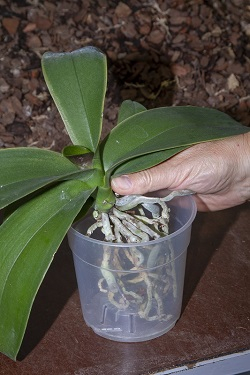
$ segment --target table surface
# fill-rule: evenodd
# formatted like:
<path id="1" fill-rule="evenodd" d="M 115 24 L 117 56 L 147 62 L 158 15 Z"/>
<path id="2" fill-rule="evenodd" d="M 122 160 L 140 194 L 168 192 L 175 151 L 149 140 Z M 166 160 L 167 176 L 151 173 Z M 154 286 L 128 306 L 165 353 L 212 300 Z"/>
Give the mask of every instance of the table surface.
<path id="1" fill-rule="evenodd" d="M 214 213 L 198 213 L 193 225 L 191 242 L 188 251 L 182 313 L 181 317 L 173 329 L 159 338 L 142 343 L 119 343 L 107 340 L 96 335 L 85 324 L 82 317 L 71 253 L 65 239 L 48 272 L 36 298 L 24 340 L 16 363 L 0 353 L 0 374 L 15 375 L 41 375 L 45 374 L 62 375 L 108 375 L 140 375 L 153 374 L 185 365 L 192 367 L 196 362 L 250 349 L 250 301 L 249 297 L 250 275 L 250 202 L 239 207 Z"/>

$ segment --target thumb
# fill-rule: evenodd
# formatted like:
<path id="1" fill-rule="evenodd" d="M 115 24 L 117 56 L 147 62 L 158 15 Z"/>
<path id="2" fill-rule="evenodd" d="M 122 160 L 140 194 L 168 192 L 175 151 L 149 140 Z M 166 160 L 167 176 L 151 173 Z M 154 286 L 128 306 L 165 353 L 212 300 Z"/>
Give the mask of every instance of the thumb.
<path id="1" fill-rule="evenodd" d="M 166 167 L 163 165 L 158 165 L 158 166 L 139 172 L 128 175 L 123 175 L 119 177 L 113 178 L 111 182 L 112 189 L 117 193 L 122 195 L 137 194 L 143 194 L 161 189 L 168 188 L 170 184 L 166 172 Z"/>

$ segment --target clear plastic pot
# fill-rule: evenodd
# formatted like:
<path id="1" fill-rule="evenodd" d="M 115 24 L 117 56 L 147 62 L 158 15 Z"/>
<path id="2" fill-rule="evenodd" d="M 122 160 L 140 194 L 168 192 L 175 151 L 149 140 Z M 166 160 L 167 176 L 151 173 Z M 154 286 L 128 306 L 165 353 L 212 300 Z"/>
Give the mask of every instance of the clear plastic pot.
<path id="1" fill-rule="evenodd" d="M 184 196 L 172 200 L 168 205 L 170 209 L 170 234 L 157 240 L 136 244 L 120 244 L 106 242 L 88 237 L 84 235 L 91 221 L 91 217 L 87 217 L 73 226 L 68 233 L 68 241 L 73 254 L 82 310 L 85 322 L 99 335 L 112 340 L 127 342 L 145 341 L 158 337 L 171 329 L 179 318 L 181 310 L 187 248 L 190 242 L 191 226 L 196 214 L 196 206 L 192 196 Z M 140 260 L 139 268 L 134 266 L 134 259 Z"/>

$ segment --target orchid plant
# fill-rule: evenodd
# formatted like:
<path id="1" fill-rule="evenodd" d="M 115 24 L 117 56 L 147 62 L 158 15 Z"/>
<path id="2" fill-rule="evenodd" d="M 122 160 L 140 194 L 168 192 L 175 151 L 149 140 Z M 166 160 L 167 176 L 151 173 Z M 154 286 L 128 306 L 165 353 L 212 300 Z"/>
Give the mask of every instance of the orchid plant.
<path id="1" fill-rule="evenodd" d="M 86 214 L 89 208 L 93 206 L 96 221 L 91 228 L 86 229 L 91 236 L 96 227 L 101 227 L 107 241 L 142 241 L 154 238 L 148 233 L 146 237 L 126 235 L 119 229 L 113 233 L 116 226 L 114 220 L 120 220 L 123 212 L 139 204 L 144 205 L 159 221 L 157 235 L 166 235 L 162 219 L 165 207 L 163 200 L 135 196 L 125 197 L 117 197 L 112 190 L 110 183 L 112 177 L 143 170 L 158 164 L 196 143 L 210 141 L 243 133 L 249 130 L 225 114 L 213 109 L 193 107 L 167 107 L 148 110 L 141 104 L 128 100 L 121 103 L 117 126 L 100 142 L 107 78 L 107 66 L 105 54 L 93 47 L 87 47 L 68 53 L 45 53 L 42 58 L 42 67 L 45 80 L 73 144 L 65 147 L 62 153 L 32 147 L 4 149 L 0 150 L 0 208 L 4 208 L 4 219 L 0 229 L 0 351 L 15 360 L 24 335 L 32 305 L 37 292 L 59 246 L 73 222 Z M 174 195 L 190 193 L 189 191 L 173 192 L 169 199 Z M 143 233 L 148 231 L 140 228 Z"/>

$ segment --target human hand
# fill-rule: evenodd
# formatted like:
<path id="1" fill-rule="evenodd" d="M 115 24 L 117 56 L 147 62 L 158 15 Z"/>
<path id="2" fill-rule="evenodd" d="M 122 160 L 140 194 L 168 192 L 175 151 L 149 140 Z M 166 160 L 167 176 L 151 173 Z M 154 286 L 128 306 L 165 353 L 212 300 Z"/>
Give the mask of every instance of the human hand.
<path id="1" fill-rule="evenodd" d="M 170 190 L 189 189 L 196 192 L 195 198 L 197 205 L 198 211 L 215 211 L 235 206 L 243 203 L 250 198 L 250 132 L 242 135 L 232 137 L 222 140 L 197 144 L 183 151 L 164 162 L 147 170 L 132 174 L 115 178 L 112 181 L 112 187 L 115 192 L 122 195 L 135 194 L 142 194 L 168 188 Z"/>

